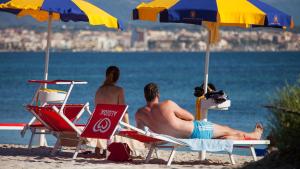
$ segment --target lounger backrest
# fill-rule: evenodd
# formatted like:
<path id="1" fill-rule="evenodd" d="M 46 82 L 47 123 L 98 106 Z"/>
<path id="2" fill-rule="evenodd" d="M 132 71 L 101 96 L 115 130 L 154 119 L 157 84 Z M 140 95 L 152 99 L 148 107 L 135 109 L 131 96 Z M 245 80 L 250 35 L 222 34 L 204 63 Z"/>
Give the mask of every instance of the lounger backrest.
<path id="1" fill-rule="evenodd" d="M 98 104 L 95 109 L 95 110 L 92 115 L 83 131 L 80 137 L 91 138 L 106 139 L 110 139 L 112 135 L 114 135 L 115 132 L 117 128 L 117 126 L 124 115 L 128 107 L 127 105 L 118 105 L 102 104 Z"/>
<path id="2" fill-rule="evenodd" d="M 73 132 L 74 130 L 61 116 L 50 107 L 41 107 L 28 105 L 27 108 L 32 111 L 38 116 L 37 119 L 41 120 L 42 123 L 46 123 L 44 125 L 49 127 L 54 131 L 60 131 L 60 132 L 64 131 L 69 132 Z"/>
<path id="3" fill-rule="evenodd" d="M 66 104 L 64 108 L 63 113 L 69 120 L 73 122 L 76 118 L 76 117 L 83 108 L 84 106 L 84 104 Z M 47 107 L 52 108 L 52 106 L 56 106 L 59 110 L 61 108 L 62 104 L 51 104 L 44 106 Z"/>

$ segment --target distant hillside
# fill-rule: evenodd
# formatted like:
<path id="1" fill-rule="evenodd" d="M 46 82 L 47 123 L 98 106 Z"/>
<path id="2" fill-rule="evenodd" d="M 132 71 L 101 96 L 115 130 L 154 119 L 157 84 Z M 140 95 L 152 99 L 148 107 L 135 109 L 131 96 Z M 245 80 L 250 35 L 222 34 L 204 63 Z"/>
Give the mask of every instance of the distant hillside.
<path id="1" fill-rule="evenodd" d="M 89 1 L 107 11 L 114 16 L 118 18 L 123 21 L 123 22 L 126 27 L 135 26 L 153 27 L 157 27 L 158 24 L 147 22 L 131 21 L 131 13 L 132 9 L 136 7 L 140 2 L 147 2 L 151 0 L 110 0 L 112 1 L 104 0 L 89 0 Z M 37 28 L 42 27 L 46 27 L 47 23 L 39 23 L 35 21 L 30 17 L 20 18 L 16 18 L 14 15 L 5 13 L 6 12 L 0 12 L 0 28 L 9 27 L 17 27 L 21 26 L 26 27 L 32 27 Z M 296 25 L 300 26 L 300 13 L 298 8 L 300 7 L 300 0 L 261 0 L 289 14 L 293 16 Z M 69 27 L 84 28 L 89 27 L 84 23 L 55 23 L 53 27 L 60 27 L 65 24 Z M 164 24 L 164 27 L 168 27 L 168 25 Z"/>

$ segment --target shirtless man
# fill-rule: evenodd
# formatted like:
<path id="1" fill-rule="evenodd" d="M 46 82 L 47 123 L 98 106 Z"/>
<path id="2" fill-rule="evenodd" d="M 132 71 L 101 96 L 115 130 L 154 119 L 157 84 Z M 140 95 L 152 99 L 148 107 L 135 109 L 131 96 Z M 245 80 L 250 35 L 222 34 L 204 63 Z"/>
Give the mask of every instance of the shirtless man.
<path id="1" fill-rule="evenodd" d="M 260 139 L 263 131 L 263 128 L 261 124 L 257 124 L 253 132 L 249 133 L 237 130 L 224 126 L 204 121 L 195 121 L 194 117 L 191 113 L 177 105 L 176 103 L 170 100 L 159 102 L 159 91 L 157 85 L 153 83 L 148 83 L 144 88 L 144 93 L 147 104 L 143 107 L 138 109 L 135 116 L 136 122 L 138 128 L 143 129 L 146 125 L 152 131 L 161 134 L 166 134 L 174 137 L 181 138 L 196 138 L 207 139 L 216 138 L 231 139 L 238 140 L 247 138 L 256 139 Z"/>

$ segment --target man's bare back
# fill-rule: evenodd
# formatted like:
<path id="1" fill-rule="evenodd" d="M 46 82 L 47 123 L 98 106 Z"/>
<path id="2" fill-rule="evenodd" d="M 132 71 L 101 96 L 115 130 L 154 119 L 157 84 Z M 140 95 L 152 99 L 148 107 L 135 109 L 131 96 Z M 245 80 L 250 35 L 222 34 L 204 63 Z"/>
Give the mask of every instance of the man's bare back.
<path id="1" fill-rule="evenodd" d="M 188 138 L 191 134 L 193 130 L 193 121 L 194 119 L 192 114 L 181 108 L 175 103 L 172 101 L 168 100 L 155 104 L 153 104 L 152 108 L 146 106 L 142 108 L 141 108 L 137 111 L 136 116 L 137 125 L 138 127 L 143 129 L 144 125 L 145 126 L 149 127 L 152 131 L 161 134 L 165 134 L 176 137 L 181 138 Z"/>

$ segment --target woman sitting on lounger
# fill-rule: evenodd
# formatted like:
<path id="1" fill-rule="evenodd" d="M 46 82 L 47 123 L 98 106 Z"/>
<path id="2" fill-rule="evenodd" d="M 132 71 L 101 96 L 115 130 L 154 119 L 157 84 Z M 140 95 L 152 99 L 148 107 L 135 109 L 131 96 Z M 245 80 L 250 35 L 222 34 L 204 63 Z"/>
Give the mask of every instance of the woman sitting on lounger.
<path id="1" fill-rule="evenodd" d="M 115 66 L 109 66 L 106 71 L 106 78 L 102 85 L 99 87 L 96 93 L 94 101 L 95 105 L 100 104 L 125 104 L 125 99 L 124 92 L 123 88 L 116 85 L 117 82 L 119 78 L 120 74 L 119 68 Z M 126 113 L 123 119 L 124 122 L 129 123 L 128 113 Z"/>
<path id="2" fill-rule="evenodd" d="M 253 132 L 245 132 L 233 129 L 229 127 L 213 123 L 206 121 L 202 121 L 194 120 L 194 117 L 191 113 L 177 105 L 176 103 L 170 100 L 159 102 L 159 91 L 157 85 L 153 83 L 148 83 L 144 89 L 144 93 L 147 104 L 143 107 L 138 110 L 135 116 L 137 127 L 143 129 L 146 125 L 151 130 L 159 134 L 166 134 L 174 137 L 181 138 L 196 138 L 205 139 L 218 138 L 238 140 L 249 139 L 260 139 L 263 131 L 263 128 L 261 124 L 257 124 Z"/>
<path id="3" fill-rule="evenodd" d="M 116 85 L 120 75 L 120 71 L 118 67 L 114 66 L 109 66 L 106 70 L 106 76 L 105 80 L 101 86 L 98 89 L 95 96 L 94 103 L 95 105 L 100 104 L 125 104 L 125 99 L 124 92 L 123 88 Z M 96 156 L 100 156 L 100 149 L 106 149 L 106 140 L 97 140 L 97 145 L 95 149 Z M 123 121 L 129 124 L 129 117 L 127 111 L 124 116 Z"/>

